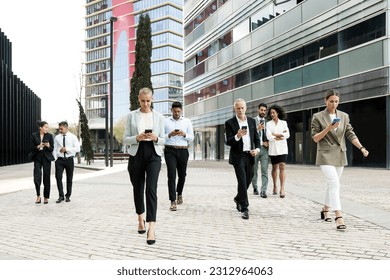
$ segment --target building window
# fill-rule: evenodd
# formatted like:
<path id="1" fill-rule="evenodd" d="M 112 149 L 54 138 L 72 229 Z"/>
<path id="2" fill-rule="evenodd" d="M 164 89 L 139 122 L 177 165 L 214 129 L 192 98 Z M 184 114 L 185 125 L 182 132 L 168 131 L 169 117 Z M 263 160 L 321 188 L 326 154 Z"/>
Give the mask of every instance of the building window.
<path id="1" fill-rule="evenodd" d="M 344 50 L 356 46 L 383 36 L 386 34 L 385 25 L 385 13 L 377 16 L 373 18 L 363 22 L 344 30 L 340 32 L 340 36 L 339 51 Z"/>
<path id="2" fill-rule="evenodd" d="M 255 67 L 251 69 L 251 82 L 254 82 L 272 75 L 272 61 L 268 61 L 268 62 L 262 64 Z"/>
<path id="3" fill-rule="evenodd" d="M 296 50 L 279 57 L 274 59 L 273 64 L 274 74 L 275 74 L 289 70 L 297 67 L 301 65 L 303 65 L 303 48 L 301 48 Z"/>
<path id="4" fill-rule="evenodd" d="M 237 88 L 244 85 L 248 84 L 250 81 L 250 72 L 251 71 L 247 70 L 240 73 L 235 76 L 235 88 Z"/>

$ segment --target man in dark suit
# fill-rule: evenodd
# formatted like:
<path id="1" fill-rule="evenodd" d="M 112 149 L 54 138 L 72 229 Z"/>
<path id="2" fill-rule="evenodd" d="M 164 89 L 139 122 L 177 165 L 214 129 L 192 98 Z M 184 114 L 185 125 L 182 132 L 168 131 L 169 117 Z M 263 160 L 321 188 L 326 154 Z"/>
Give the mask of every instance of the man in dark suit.
<path id="1" fill-rule="evenodd" d="M 241 212 L 243 219 L 249 219 L 248 207 L 249 205 L 247 191 L 252 179 L 254 172 L 254 158 L 260 151 L 260 140 L 256 128 L 256 123 L 254 119 L 246 116 L 246 102 L 240 98 L 234 101 L 235 116 L 225 122 L 226 143 L 230 146 L 229 164 L 233 164 L 238 184 L 237 187 L 237 194 L 234 200 L 237 210 Z"/>

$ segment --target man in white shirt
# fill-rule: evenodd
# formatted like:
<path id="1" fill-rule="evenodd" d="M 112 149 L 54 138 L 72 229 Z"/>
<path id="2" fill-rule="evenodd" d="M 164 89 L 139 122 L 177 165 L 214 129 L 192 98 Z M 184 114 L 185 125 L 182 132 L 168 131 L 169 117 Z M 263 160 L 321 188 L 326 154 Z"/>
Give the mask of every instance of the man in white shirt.
<path id="1" fill-rule="evenodd" d="M 189 156 L 188 147 L 194 138 L 194 134 L 192 124 L 190 120 L 182 116 L 182 104 L 179 102 L 173 102 L 171 108 L 172 116 L 165 119 L 164 125 L 166 138 L 164 152 L 165 160 L 167 167 L 169 198 L 171 202 L 170 211 L 177 211 L 177 204 L 183 204 L 183 199 L 182 194 L 184 186 L 187 166 Z M 178 177 L 177 187 L 176 185 L 176 170 Z M 176 200 L 176 191 L 177 193 L 177 203 Z"/>
<path id="2" fill-rule="evenodd" d="M 54 142 L 54 156 L 56 160 L 55 163 L 55 175 L 57 183 L 58 193 L 59 191 L 59 197 L 56 203 L 60 203 L 65 200 L 66 202 L 70 202 L 70 198 L 72 191 L 72 183 L 74 168 L 74 158 L 77 153 L 80 152 L 80 145 L 79 141 L 75 135 L 68 131 L 68 124 L 65 120 L 59 123 L 59 134 L 55 137 Z M 62 179 L 64 168 L 66 172 L 67 182 L 66 194 L 64 195 Z"/>

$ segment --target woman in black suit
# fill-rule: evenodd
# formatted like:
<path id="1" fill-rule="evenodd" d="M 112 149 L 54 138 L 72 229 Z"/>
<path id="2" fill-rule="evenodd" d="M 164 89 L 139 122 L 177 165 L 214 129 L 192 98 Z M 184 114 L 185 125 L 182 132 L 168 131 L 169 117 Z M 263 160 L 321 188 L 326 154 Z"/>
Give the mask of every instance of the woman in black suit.
<path id="1" fill-rule="evenodd" d="M 31 137 L 31 150 L 30 154 L 31 158 L 34 162 L 34 169 L 33 174 L 37 197 L 35 203 L 37 204 L 41 203 L 40 191 L 40 187 L 42 179 L 42 167 L 43 169 L 44 198 L 44 204 L 47 204 L 50 196 L 50 185 L 51 165 L 51 161 L 55 160 L 52 153 L 54 144 L 53 137 L 48 131 L 49 127 L 47 122 L 43 121 L 38 121 L 39 131 L 33 133 Z"/>

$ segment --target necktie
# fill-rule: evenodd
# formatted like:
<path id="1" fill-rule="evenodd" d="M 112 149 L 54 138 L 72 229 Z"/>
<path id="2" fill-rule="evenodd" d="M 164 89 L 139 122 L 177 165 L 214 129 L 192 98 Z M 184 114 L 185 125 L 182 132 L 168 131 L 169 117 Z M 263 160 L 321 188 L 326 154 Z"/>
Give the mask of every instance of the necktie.
<path id="1" fill-rule="evenodd" d="M 63 147 L 66 147 L 65 142 L 65 136 L 67 135 L 63 135 Z M 64 158 L 66 158 L 66 152 L 64 152 Z"/>
<path id="2" fill-rule="evenodd" d="M 266 136 L 266 132 L 265 129 L 266 128 L 262 129 L 262 140 L 263 142 L 267 142 L 268 140 Z M 261 119 L 261 122 L 263 122 L 265 128 L 265 120 L 263 119 Z"/>

